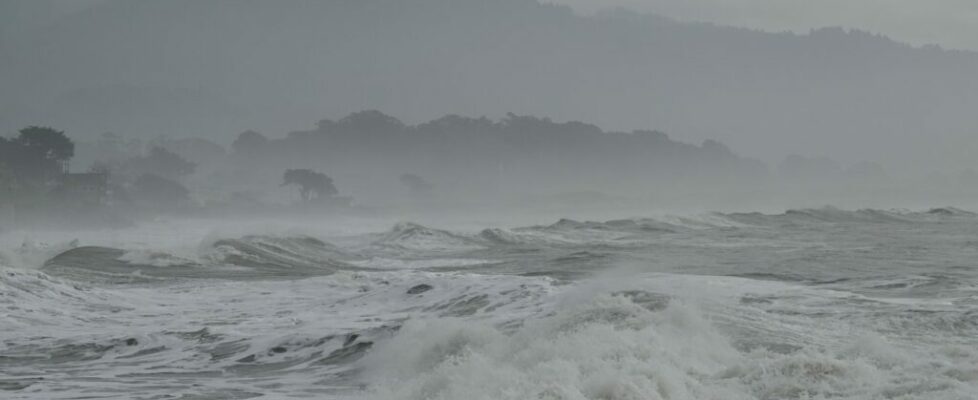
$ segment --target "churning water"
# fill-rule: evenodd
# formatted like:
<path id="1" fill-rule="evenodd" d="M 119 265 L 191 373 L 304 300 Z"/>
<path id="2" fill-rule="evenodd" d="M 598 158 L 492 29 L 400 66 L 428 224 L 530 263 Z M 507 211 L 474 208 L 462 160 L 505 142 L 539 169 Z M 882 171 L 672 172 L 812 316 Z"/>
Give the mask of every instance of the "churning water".
<path id="1" fill-rule="evenodd" d="M 0 265 L 0 399 L 118 398 L 123 399 L 281 399 L 978 399 L 978 215 L 950 208 L 924 212 L 824 209 L 791 211 L 780 215 L 729 214 L 587 222 L 562 220 L 550 225 L 503 229 L 442 229 L 404 222 L 379 233 L 333 231 L 316 235 L 253 231 L 219 234 L 170 226 L 144 227 L 141 235 L 94 233 L 75 242 L 19 243 L 25 237 L 8 233 Z"/>

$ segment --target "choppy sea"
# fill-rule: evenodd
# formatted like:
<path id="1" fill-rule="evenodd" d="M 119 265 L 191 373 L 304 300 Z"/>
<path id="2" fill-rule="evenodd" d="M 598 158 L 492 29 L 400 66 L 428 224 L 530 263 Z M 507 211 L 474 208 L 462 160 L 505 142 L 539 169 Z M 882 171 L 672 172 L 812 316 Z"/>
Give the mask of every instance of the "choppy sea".
<path id="1" fill-rule="evenodd" d="M 781 214 L 723 213 L 598 221 L 558 220 L 544 225 L 464 228 L 424 223 L 398 223 L 381 228 L 340 226 L 337 222 L 310 220 L 333 229 L 264 229 L 259 225 L 222 229 L 207 221 L 158 222 L 120 231 L 42 233 L 6 232 L 0 242 L 0 399 L 543 399 L 962 399 L 978 399 L 978 215 L 949 207 L 926 211 L 876 210 L 849 211 L 827 208 L 789 211 Z"/>

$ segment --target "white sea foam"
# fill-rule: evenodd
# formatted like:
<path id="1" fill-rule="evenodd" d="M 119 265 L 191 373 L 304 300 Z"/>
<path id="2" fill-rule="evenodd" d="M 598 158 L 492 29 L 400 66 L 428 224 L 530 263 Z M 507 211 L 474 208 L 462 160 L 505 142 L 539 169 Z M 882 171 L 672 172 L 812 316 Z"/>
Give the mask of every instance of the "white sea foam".
<path id="1" fill-rule="evenodd" d="M 362 362 L 370 381 L 379 383 L 366 397 L 380 399 L 731 399 L 831 398 L 848 399 L 899 398 L 963 399 L 975 393 L 977 370 L 969 363 L 975 353 L 963 347 L 948 347 L 937 354 L 892 344 L 879 335 L 866 334 L 842 337 L 831 331 L 836 324 L 807 326 L 810 345 L 785 353 L 759 348 L 748 349 L 744 346 L 763 338 L 733 337 L 712 321 L 714 314 L 677 298 L 664 308 L 643 307 L 626 296 L 601 295 L 587 302 L 563 308 L 553 316 L 529 322 L 513 334 L 505 333 L 492 326 L 445 319 L 418 320 L 407 323 L 397 337 L 379 347 Z M 740 323 L 750 325 L 753 321 L 728 318 L 719 324 Z M 684 290 L 707 289 L 688 282 Z M 849 334 L 860 330 L 855 326 L 849 326 Z"/>
<path id="2" fill-rule="evenodd" d="M 128 250 L 121 256 L 116 259 L 133 264 L 145 266 L 164 267 L 189 265 L 195 263 L 194 261 L 164 253 L 147 250 Z"/>
<path id="3" fill-rule="evenodd" d="M 6 236 L 0 266 L 0 399 L 44 399 L 82 397 L 292 398 L 459 399 L 971 399 L 978 390 L 978 301 L 978 272 L 973 268 L 978 221 L 969 213 L 951 210 L 931 212 L 806 210 L 777 215 L 739 214 L 584 222 L 565 220 L 551 225 L 459 231 L 411 224 L 373 224 L 379 233 L 364 233 L 362 228 L 259 228 L 254 225 L 208 226 L 210 222 L 166 221 L 121 232 L 58 233 Z M 84 278 L 111 272 L 135 279 L 101 280 Z"/>
<path id="4" fill-rule="evenodd" d="M 367 268 L 391 270 L 404 269 L 427 269 L 450 268 L 459 268 L 489 265 L 498 263 L 500 262 L 495 260 L 475 259 L 460 259 L 446 258 L 424 259 L 398 259 L 382 257 L 373 257 L 368 259 L 350 261 L 350 264 Z"/>

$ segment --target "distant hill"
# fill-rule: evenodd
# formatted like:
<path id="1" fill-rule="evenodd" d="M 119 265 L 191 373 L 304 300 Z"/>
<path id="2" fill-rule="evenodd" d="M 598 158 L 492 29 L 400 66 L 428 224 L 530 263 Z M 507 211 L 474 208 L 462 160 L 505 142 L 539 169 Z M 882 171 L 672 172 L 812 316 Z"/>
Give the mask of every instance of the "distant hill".
<path id="1" fill-rule="evenodd" d="M 266 181 L 265 186 L 278 184 L 282 170 L 293 168 L 310 168 L 325 171 L 347 190 L 360 198 L 389 199 L 406 190 L 398 176 L 407 173 L 416 174 L 433 183 L 438 194 L 469 199 L 492 196 L 603 191 L 608 193 L 663 197 L 667 195 L 684 194 L 707 188 L 717 191 L 764 184 L 771 175 L 763 163 L 738 156 L 721 143 L 709 140 L 698 146 L 677 141 L 658 131 L 607 132 L 596 126 L 580 122 L 556 122 L 549 119 L 511 114 L 499 120 L 450 115 L 416 125 L 410 125 L 378 111 L 361 111 L 336 120 L 321 120 L 315 129 L 291 132 L 286 137 L 269 139 L 252 132 L 244 133 L 234 142 L 233 169 L 244 184 Z"/>
<path id="2" fill-rule="evenodd" d="M 825 28 L 806 35 L 765 33 L 621 12 L 583 17 L 564 7 L 539 4 L 531 0 L 168 0 L 117 0 L 65 17 L 53 25 L 6 39 L 0 52 L 0 128 L 7 132 L 27 124 L 54 125 L 78 135 L 96 135 L 106 131 L 151 137 L 156 135 L 226 137 L 249 128 L 267 132 L 285 128 L 298 129 L 325 116 L 335 118 L 360 109 L 382 109 L 415 124 L 448 113 L 502 117 L 508 112 L 549 116 L 558 120 L 587 120 L 618 131 L 653 126 L 679 139 L 698 142 L 709 137 L 725 142 L 742 154 L 774 161 L 790 153 L 830 155 L 845 163 L 865 159 L 907 169 L 974 167 L 978 129 L 973 116 L 978 104 L 978 54 L 912 47 L 864 32 Z"/>

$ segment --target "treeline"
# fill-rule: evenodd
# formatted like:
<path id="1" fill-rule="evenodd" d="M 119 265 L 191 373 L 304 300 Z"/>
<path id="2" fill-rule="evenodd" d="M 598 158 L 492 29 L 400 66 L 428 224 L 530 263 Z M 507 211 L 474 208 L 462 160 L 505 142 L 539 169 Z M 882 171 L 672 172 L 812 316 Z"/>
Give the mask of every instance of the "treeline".
<path id="1" fill-rule="evenodd" d="M 176 132 L 240 132 L 249 128 L 268 133 L 297 122 L 315 121 L 323 110 L 375 107 L 414 122 L 442 113 L 483 113 L 502 116 L 508 109 L 563 119 L 583 119 L 603 126 L 654 127 L 671 133 L 709 136 L 770 159 L 806 148 L 848 160 L 867 158 L 892 167 L 958 169 L 973 166 L 974 110 L 978 108 L 978 53 L 911 47 L 874 34 L 836 28 L 814 30 L 807 34 L 769 33 L 620 12 L 586 16 L 533 0 L 356 0 L 200 1 L 102 1 L 98 9 L 64 17 L 56 25 L 4 40 L 0 70 L 0 129 L 10 130 L 38 121 L 91 135 L 110 130 L 143 139 Z"/>
<path id="2" fill-rule="evenodd" d="M 74 143 L 61 131 L 46 127 L 30 126 L 19 131 L 17 135 L 9 139 L 0 136 L 0 181 L 6 186 L 2 188 L 9 192 L 22 185 L 32 186 L 46 184 L 68 170 L 68 163 L 74 154 Z"/>
<path id="3" fill-rule="evenodd" d="M 657 131 L 608 132 L 590 124 L 510 114 L 499 120 L 451 115 L 413 126 L 378 111 L 361 111 L 337 120 L 321 120 L 313 130 L 292 132 L 276 139 L 251 130 L 238 135 L 228 151 L 216 143 L 201 138 L 138 140 L 107 132 L 94 140 L 75 142 L 61 130 L 29 126 L 10 138 L 0 138 L 0 204 L 27 219 L 69 213 L 88 215 L 93 209 L 129 216 L 226 210 L 272 213 L 286 209 L 349 209 L 356 196 L 357 204 L 386 206 L 402 204 L 431 206 L 446 199 L 486 204 L 508 197 L 594 192 L 624 195 L 658 193 L 694 188 L 722 191 L 735 185 L 762 182 L 769 173 L 763 163 L 738 156 L 721 143 L 708 140 L 699 146 L 678 142 Z"/>
<path id="4" fill-rule="evenodd" d="M 395 177 L 405 185 L 412 185 L 412 177 L 403 178 L 402 173 L 418 174 L 443 188 L 448 187 L 464 192 L 482 194 L 498 190 L 548 191 L 601 190 L 634 192 L 638 189 L 653 190 L 652 185 L 671 184 L 714 184 L 760 180 L 769 173 L 763 163 L 738 156 L 721 143 L 709 139 L 699 146 L 678 142 L 659 131 L 607 132 L 594 125 L 578 122 L 555 122 L 550 119 L 510 114 L 498 121 L 452 115 L 412 126 L 378 111 L 361 111 L 337 120 L 321 120 L 313 130 L 292 132 L 275 140 L 253 131 L 241 133 L 232 145 L 232 155 L 240 168 L 280 170 L 272 167 L 303 165 L 323 170 L 359 190 L 373 191 L 362 186 L 363 182 L 394 182 Z M 431 191 L 421 187 L 414 181 L 415 192 Z"/>
<path id="5" fill-rule="evenodd" d="M 72 172 L 71 163 L 79 146 L 63 131 L 48 127 L 29 126 L 10 138 L 0 137 L 0 220 L 8 225 L 65 225 L 74 222 L 85 224 L 126 224 L 129 216 L 139 213 L 183 211 L 193 206 L 190 192 L 180 181 L 195 171 L 197 165 L 161 146 L 151 146 L 119 158 L 103 158 L 78 171 Z"/>

